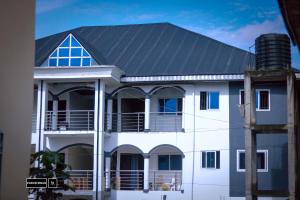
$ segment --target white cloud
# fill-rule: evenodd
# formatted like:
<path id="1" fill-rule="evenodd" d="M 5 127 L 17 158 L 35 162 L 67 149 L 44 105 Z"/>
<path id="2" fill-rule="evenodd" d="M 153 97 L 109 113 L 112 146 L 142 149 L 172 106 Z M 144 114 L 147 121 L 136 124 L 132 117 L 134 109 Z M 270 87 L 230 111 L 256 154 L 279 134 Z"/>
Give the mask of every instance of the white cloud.
<path id="1" fill-rule="evenodd" d="M 51 11 L 56 9 L 61 8 L 67 5 L 75 2 L 77 0 L 37 0 L 36 3 L 36 13 L 39 14 Z"/>

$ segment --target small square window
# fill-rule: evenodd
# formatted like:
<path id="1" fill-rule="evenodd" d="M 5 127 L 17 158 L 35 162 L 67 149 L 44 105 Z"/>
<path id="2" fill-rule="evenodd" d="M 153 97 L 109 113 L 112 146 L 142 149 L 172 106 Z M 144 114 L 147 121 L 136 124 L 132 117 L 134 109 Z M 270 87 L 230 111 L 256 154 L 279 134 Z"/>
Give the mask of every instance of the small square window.
<path id="1" fill-rule="evenodd" d="M 69 66 L 69 59 L 67 58 L 68 59 L 62 58 L 64 59 L 59 59 L 58 62 L 58 66 Z"/>
<path id="2" fill-rule="evenodd" d="M 257 156 L 256 160 L 257 166 L 257 171 L 260 172 L 267 172 L 268 170 L 268 151 L 266 150 L 257 150 Z M 237 171 L 240 172 L 244 172 L 245 170 L 245 150 L 237 150 Z"/>
<path id="3" fill-rule="evenodd" d="M 256 102 L 255 101 L 256 106 L 256 109 L 257 111 L 270 110 L 270 91 L 266 89 L 260 89 L 256 90 L 256 98 L 255 96 Z M 240 99 L 239 103 L 243 105 L 245 104 L 245 94 L 244 90 L 240 90 Z"/>
<path id="4" fill-rule="evenodd" d="M 200 110 L 217 109 L 219 109 L 219 92 L 209 92 L 203 91 L 201 92 L 200 93 Z"/>
<path id="5" fill-rule="evenodd" d="M 220 151 L 203 151 L 202 154 L 202 168 L 206 168 L 219 169 L 220 167 Z"/>

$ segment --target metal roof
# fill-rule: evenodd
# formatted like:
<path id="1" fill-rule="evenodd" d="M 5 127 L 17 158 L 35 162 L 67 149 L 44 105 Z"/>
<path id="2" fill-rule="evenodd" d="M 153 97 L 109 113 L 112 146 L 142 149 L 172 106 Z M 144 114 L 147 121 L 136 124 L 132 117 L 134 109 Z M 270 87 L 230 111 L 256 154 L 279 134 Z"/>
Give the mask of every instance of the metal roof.
<path id="1" fill-rule="evenodd" d="M 205 36 L 182 28 L 169 23 L 154 23 L 152 24 L 122 25 L 112 26 L 97 26 L 81 27 L 36 40 L 36 66 L 40 66 L 47 59 L 50 54 L 68 34 L 72 33 L 91 55 L 100 65 L 116 65 L 124 71 L 126 76 L 150 76 L 185 75 L 227 74 L 242 74 L 249 64 L 250 59 L 253 63 L 254 55 L 248 52 L 232 46 L 223 43 Z"/>

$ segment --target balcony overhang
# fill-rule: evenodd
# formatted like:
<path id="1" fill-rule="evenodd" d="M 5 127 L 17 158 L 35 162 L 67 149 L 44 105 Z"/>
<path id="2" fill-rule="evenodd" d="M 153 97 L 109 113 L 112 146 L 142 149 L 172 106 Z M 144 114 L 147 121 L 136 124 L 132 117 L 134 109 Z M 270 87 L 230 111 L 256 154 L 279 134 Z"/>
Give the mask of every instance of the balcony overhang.
<path id="1" fill-rule="evenodd" d="M 84 81 L 89 80 L 102 79 L 108 82 L 120 83 L 121 76 L 125 73 L 121 69 L 116 66 L 112 65 L 96 65 L 98 66 L 82 67 L 35 67 L 34 70 L 34 79 L 37 80 L 58 81 Z"/>

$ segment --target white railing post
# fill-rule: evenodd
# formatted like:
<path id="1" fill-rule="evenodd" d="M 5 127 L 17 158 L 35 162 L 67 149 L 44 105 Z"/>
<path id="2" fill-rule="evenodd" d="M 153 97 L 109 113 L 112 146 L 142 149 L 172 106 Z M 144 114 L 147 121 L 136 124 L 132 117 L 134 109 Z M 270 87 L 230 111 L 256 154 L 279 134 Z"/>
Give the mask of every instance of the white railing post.
<path id="1" fill-rule="evenodd" d="M 117 100 L 117 132 L 121 132 L 122 126 L 122 110 L 121 106 L 122 108 L 121 98 L 119 94 L 118 93 Z"/>
<path id="2" fill-rule="evenodd" d="M 144 154 L 144 178 L 143 183 L 144 181 L 144 187 L 143 191 L 145 192 L 149 192 L 149 161 L 150 155 L 148 154 Z"/>
<path id="3" fill-rule="evenodd" d="M 111 189 L 111 155 L 109 154 L 110 155 L 105 155 L 105 178 L 106 182 L 105 183 L 105 187 L 106 191 L 110 191 Z"/>
<path id="4" fill-rule="evenodd" d="M 182 122 L 182 130 L 180 131 L 185 132 L 185 95 L 182 99 L 182 111 L 181 115 L 182 119 L 181 118 Z"/>
<path id="5" fill-rule="evenodd" d="M 52 117 L 51 121 L 52 119 L 52 125 L 51 123 L 52 129 L 53 130 L 57 130 L 57 126 L 58 112 L 58 101 L 57 97 L 54 97 L 53 100 L 53 110 L 51 118 Z"/>
<path id="6" fill-rule="evenodd" d="M 112 109 L 113 103 L 111 98 L 109 98 L 107 102 L 107 132 L 111 132 L 112 130 Z"/>
<path id="7" fill-rule="evenodd" d="M 146 95 L 145 98 L 145 115 L 144 128 L 144 132 L 149 132 L 150 130 L 150 97 L 151 99 L 150 95 Z"/>

